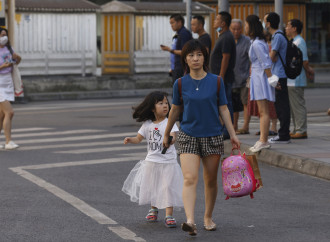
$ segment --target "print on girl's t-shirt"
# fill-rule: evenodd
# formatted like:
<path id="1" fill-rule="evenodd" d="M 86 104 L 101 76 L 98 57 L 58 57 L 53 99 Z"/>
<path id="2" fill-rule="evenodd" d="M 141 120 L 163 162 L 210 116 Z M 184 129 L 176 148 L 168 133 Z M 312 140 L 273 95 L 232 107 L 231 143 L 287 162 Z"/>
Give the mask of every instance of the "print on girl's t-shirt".
<path id="1" fill-rule="evenodd" d="M 149 130 L 149 139 L 148 141 L 149 149 L 153 151 L 157 150 L 161 151 L 162 147 L 162 134 L 161 136 L 160 132 L 156 126 L 154 129 L 155 130 Z"/>

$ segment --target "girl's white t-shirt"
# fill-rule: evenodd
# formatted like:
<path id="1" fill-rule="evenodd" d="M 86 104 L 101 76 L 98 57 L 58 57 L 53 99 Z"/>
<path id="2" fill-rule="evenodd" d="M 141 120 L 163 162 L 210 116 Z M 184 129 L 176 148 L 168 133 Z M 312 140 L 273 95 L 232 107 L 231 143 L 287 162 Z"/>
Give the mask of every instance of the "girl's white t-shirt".
<path id="1" fill-rule="evenodd" d="M 177 155 L 176 150 L 173 143 L 167 150 L 165 154 L 161 154 L 163 148 L 163 139 L 166 127 L 168 120 L 166 117 L 163 121 L 157 124 L 154 123 L 150 120 L 145 121 L 142 126 L 138 132 L 141 135 L 147 140 L 147 147 L 148 153 L 145 160 L 158 163 L 177 163 Z M 179 130 L 175 123 L 171 131 L 172 132 L 178 132 Z"/>

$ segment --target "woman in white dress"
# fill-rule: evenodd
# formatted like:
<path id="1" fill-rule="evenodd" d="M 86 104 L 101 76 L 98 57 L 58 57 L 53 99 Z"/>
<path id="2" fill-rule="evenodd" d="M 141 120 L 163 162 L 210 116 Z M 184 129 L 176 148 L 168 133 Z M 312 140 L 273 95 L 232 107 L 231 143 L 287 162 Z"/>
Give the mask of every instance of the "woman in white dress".
<path id="1" fill-rule="evenodd" d="M 250 15 L 246 18 L 245 27 L 245 31 L 251 39 L 251 43 L 249 53 L 251 64 L 250 91 L 250 100 L 256 100 L 258 107 L 260 118 L 260 138 L 250 150 L 254 153 L 266 148 L 270 148 L 270 144 L 268 142 L 269 126 L 270 122 L 269 109 L 269 101 L 274 102 L 275 100 L 275 87 L 278 80 L 278 76 L 272 75 L 271 70 L 272 63 L 269 55 L 268 46 L 263 31 L 262 23 L 257 15 Z M 269 85 L 272 83 L 273 86 Z"/>
<path id="2" fill-rule="evenodd" d="M 6 142 L 4 146 L 1 145 L 0 148 L 11 149 L 15 149 L 19 147 L 18 145 L 14 143 L 11 139 L 11 134 L 12 120 L 14 113 L 13 109 L 10 102 L 15 100 L 14 91 L 14 86 L 11 73 L 12 73 L 12 67 L 13 63 L 19 64 L 21 59 L 12 49 L 9 42 L 8 37 L 8 33 L 7 29 L 0 28 L 0 132 L 3 127 L 6 140 Z"/>

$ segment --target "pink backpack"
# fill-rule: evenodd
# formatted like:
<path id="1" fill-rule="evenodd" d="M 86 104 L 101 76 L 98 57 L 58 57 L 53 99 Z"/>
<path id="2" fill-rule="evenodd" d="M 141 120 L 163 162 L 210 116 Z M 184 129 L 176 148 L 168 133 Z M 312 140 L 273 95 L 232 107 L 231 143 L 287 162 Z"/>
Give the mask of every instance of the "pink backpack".
<path id="1" fill-rule="evenodd" d="M 240 151 L 238 155 L 232 155 L 225 159 L 222 164 L 222 179 L 223 187 L 225 195 L 227 195 L 226 200 L 227 200 L 231 197 L 240 197 L 248 195 L 253 199 L 253 192 L 255 192 L 257 187 L 257 180 L 256 180 L 251 166 L 245 157 L 245 152 L 242 157 Z"/>

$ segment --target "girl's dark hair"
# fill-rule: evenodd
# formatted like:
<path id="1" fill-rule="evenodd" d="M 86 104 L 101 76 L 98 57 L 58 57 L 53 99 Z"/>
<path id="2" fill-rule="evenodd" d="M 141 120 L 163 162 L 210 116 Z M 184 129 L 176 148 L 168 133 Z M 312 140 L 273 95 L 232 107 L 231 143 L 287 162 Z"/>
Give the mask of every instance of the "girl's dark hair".
<path id="1" fill-rule="evenodd" d="M 207 72 L 208 68 L 209 60 L 209 56 L 208 52 L 206 48 L 200 41 L 196 39 L 193 39 L 189 41 L 183 46 L 181 54 L 181 62 L 185 73 L 190 73 L 190 69 L 187 63 L 186 64 L 186 59 L 187 55 L 195 51 L 201 51 L 204 57 L 203 69 Z"/>
<path id="2" fill-rule="evenodd" d="M 248 23 L 249 27 L 249 33 L 246 33 L 247 35 L 251 37 L 251 39 L 256 39 L 256 37 L 260 37 L 258 38 L 266 41 L 265 36 L 263 32 L 263 27 L 261 22 L 258 16 L 254 15 L 249 15 L 248 17 L 247 15 L 246 22 Z"/>
<path id="3" fill-rule="evenodd" d="M 12 55 L 13 53 L 13 52 L 9 39 L 8 40 L 8 41 L 6 45 L 8 49 L 11 53 Z M 0 33 L 3 31 L 5 31 L 7 35 L 7 37 L 9 37 L 8 32 L 8 30 L 6 28 L 0 27 Z"/>
<path id="4" fill-rule="evenodd" d="M 149 120 L 155 121 L 155 116 L 153 111 L 155 108 L 155 104 L 156 104 L 160 101 L 162 101 L 166 96 L 166 100 L 168 95 L 168 94 L 164 92 L 159 91 L 156 91 L 149 93 L 144 99 L 141 104 L 140 104 L 136 107 L 131 108 L 134 110 L 133 115 L 133 119 L 136 119 L 137 122 L 143 122 Z M 169 111 L 170 110 L 170 106 L 168 103 L 169 107 Z"/>

